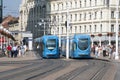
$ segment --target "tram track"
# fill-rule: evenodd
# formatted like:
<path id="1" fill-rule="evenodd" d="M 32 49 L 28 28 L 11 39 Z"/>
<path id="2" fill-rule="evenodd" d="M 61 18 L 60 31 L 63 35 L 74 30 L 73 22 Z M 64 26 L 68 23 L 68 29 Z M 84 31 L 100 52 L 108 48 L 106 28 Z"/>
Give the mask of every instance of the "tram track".
<path id="1" fill-rule="evenodd" d="M 93 60 L 93 62 L 89 61 L 88 63 L 89 64 L 82 67 L 76 68 L 76 69 L 72 71 L 57 78 L 56 80 L 102 80 L 102 78 L 108 69 L 110 65 L 107 64 L 109 63 L 104 62 L 106 63 L 99 61 L 99 64 L 98 62 L 94 62 Z"/>
<path id="2" fill-rule="evenodd" d="M 44 62 L 43 63 L 39 65 L 38 63 L 26 66 L 19 69 L 18 67 L 18 69 L 14 71 L 15 70 L 7 71 L 3 74 L 3 72 L 1 76 L 0 74 L 0 80 L 31 80 L 35 79 L 39 77 L 44 77 L 44 76 L 49 74 L 55 71 L 62 69 L 66 64 L 64 64 L 64 61 L 59 60 L 61 61 L 48 60 L 50 61 Z"/>
<path id="3" fill-rule="evenodd" d="M 0 80 L 45 80 L 43 79 L 47 80 L 49 79 L 52 80 L 102 80 L 102 79 L 108 70 L 111 65 L 110 62 L 106 61 L 98 60 L 74 60 L 76 59 L 68 61 L 57 59 L 44 59 L 42 60 L 33 61 L 17 62 L 0 62 L 0 65 L 16 65 L 16 64 L 25 65 L 25 66 L 18 68 L 6 71 L 0 72 Z M 53 73 L 57 75 L 57 76 L 54 75 L 54 79 L 50 77 L 53 75 Z M 59 73 L 61 72 L 64 72 L 62 73 L 61 74 L 60 76 Z M 73 69 L 70 70 L 70 67 Z M 63 69 L 67 68 L 66 69 L 66 70 Z M 58 75 L 56 74 L 57 72 L 58 74 Z M 75 68 L 72 67 L 77 67 Z"/>

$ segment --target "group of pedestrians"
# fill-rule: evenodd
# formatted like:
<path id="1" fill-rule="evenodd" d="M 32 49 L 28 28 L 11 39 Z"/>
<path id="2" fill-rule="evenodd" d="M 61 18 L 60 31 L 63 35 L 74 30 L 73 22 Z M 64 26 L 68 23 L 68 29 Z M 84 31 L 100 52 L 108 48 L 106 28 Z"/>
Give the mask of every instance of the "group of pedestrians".
<path id="1" fill-rule="evenodd" d="M 15 58 L 19 56 L 23 56 L 24 57 L 25 56 L 26 48 L 27 48 L 26 45 L 17 45 L 17 44 L 16 42 L 13 46 L 9 44 L 6 48 L 5 53 L 6 56 L 8 57 Z"/>
<path id="2" fill-rule="evenodd" d="M 108 46 L 105 45 L 101 46 L 97 45 L 93 45 L 92 50 L 93 55 L 94 54 L 96 58 L 102 55 L 104 57 L 108 56 L 111 60 L 112 57 L 114 60 L 115 56 L 115 46 L 113 45 L 106 45 Z"/>

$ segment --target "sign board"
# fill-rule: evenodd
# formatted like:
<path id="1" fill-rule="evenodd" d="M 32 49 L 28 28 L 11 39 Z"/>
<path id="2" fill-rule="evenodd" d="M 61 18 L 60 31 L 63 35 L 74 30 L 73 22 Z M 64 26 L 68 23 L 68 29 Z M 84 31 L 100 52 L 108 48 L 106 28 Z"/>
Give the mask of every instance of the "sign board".
<path id="1" fill-rule="evenodd" d="M 33 37 L 32 33 L 22 33 L 22 37 Z"/>

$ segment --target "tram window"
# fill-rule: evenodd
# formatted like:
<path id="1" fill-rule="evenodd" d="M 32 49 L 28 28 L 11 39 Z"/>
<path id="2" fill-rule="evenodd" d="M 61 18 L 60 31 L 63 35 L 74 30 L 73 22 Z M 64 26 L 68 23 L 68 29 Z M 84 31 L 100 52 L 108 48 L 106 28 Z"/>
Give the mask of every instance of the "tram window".
<path id="1" fill-rule="evenodd" d="M 82 50 L 86 50 L 88 47 L 88 39 L 79 39 L 78 44 L 79 49 Z"/>
<path id="2" fill-rule="evenodd" d="M 77 48 L 77 45 L 74 41 L 73 46 L 73 50 L 74 52 Z"/>
<path id="3" fill-rule="evenodd" d="M 50 50 L 51 50 L 55 49 L 56 45 L 56 39 L 49 39 L 48 41 L 47 39 L 46 48 Z"/>

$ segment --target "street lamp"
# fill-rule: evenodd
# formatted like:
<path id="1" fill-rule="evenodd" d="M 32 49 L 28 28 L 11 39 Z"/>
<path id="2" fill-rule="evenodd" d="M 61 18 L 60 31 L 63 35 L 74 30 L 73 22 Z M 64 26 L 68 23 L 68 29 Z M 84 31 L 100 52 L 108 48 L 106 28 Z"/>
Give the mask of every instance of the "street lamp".
<path id="1" fill-rule="evenodd" d="M 118 24 L 119 26 L 118 22 L 119 10 L 118 11 L 119 7 L 119 0 L 116 0 L 116 50 L 115 59 L 118 60 L 119 59 L 118 46 Z"/>
<path id="2" fill-rule="evenodd" d="M 59 6 L 63 3 L 61 2 L 59 3 L 58 4 L 58 12 L 60 16 L 58 20 L 59 24 L 58 22 L 59 26 L 58 24 L 59 28 L 59 47 L 61 47 L 61 21 L 62 23 L 61 18 L 61 10 L 60 12 L 61 6 Z"/>
<path id="3" fill-rule="evenodd" d="M 67 39 L 66 52 L 66 59 L 69 59 L 69 9 L 68 4 L 68 0 L 67 1 Z"/>
<path id="4" fill-rule="evenodd" d="M 41 26 L 43 24 L 44 25 L 44 35 L 45 35 L 45 21 L 43 19 L 42 22 L 37 23 Z M 42 23 L 43 22 L 43 23 Z"/>

